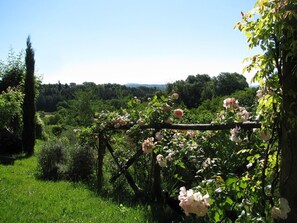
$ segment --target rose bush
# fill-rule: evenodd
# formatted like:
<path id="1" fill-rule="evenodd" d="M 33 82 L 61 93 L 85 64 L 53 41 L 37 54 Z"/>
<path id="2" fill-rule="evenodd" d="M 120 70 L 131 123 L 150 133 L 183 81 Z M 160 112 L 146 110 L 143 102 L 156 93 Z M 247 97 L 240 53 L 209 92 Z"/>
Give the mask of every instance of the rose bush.
<path id="1" fill-rule="evenodd" d="M 142 127 L 146 125 L 179 122 L 188 122 L 186 109 L 181 107 L 173 101 L 179 96 L 175 95 L 167 97 L 154 97 L 147 102 L 145 108 L 142 103 L 133 98 L 129 108 L 118 113 L 99 114 L 100 121 L 97 126 L 116 129 L 125 127 L 128 139 L 127 143 L 140 146 L 146 155 L 141 158 L 139 165 L 145 166 L 144 163 L 149 161 L 152 156 L 147 155 L 151 153 L 155 153 L 155 160 L 151 161 L 161 166 L 162 189 L 179 199 L 181 207 L 186 214 L 192 213 L 215 222 L 219 222 L 223 219 L 236 220 L 247 222 L 265 221 L 272 218 L 271 212 L 273 205 L 267 202 L 266 193 L 274 194 L 277 186 L 275 169 L 279 165 L 276 159 L 277 153 L 267 154 L 266 149 L 268 136 L 261 130 L 250 131 L 237 127 L 230 130 L 197 131 L 189 130 L 157 129 L 146 129 Z M 245 109 L 236 98 L 227 98 L 222 104 L 222 111 L 218 113 L 213 123 L 249 122 L 256 116 Z M 273 209 L 274 216 L 278 213 L 279 207 Z M 139 175 L 145 177 L 143 170 Z M 137 175 L 140 168 L 134 170 Z M 272 197 L 268 199 L 277 200 Z M 186 191 L 185 187 L 190 188 Z"/>

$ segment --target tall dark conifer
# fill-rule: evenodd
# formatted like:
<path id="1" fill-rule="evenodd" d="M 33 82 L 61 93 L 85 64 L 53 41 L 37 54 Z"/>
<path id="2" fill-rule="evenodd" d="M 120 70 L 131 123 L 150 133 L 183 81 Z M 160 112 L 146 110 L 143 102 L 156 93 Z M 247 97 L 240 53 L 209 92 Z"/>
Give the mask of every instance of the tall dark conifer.
<path id="1" fill-rule="evenodd" d="M 32 155 L 34 153 L 35 137 L 35 83 L 34 70 L 35 66 L 34 51 L 31 46 L 30 36 L 28 36 L 27 40 L 27 44 L 25 60 L 26 70 L 25 78 L 24 93 L 25 93 L 23 107 L 23 131 L 22 135 L 23 147 L 24 152 L 28 155 Z"/>

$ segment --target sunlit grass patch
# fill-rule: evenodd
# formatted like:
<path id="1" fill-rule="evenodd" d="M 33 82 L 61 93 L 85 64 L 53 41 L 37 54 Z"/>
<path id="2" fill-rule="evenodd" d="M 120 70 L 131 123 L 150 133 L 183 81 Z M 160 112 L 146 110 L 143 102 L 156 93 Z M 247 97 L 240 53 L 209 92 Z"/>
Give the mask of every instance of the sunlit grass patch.
<path id="1" fill-rule="evenodd" d="M 0 222 L 18 223 L 22 222 L 147 222 L 146 218 L 145 207 L 141 206 L 126 206 L 98 196 L 93 192 L 87 189 L 85 185 L 80 183 L 74 183 L 63 181 L 54 182 L 50 181 L 44 181 L 36 179 L 36 167 L 37 163 L 35 155 L 34 157 L 17 160 L 13 166 L 6 166 L 0 165 Z"/>

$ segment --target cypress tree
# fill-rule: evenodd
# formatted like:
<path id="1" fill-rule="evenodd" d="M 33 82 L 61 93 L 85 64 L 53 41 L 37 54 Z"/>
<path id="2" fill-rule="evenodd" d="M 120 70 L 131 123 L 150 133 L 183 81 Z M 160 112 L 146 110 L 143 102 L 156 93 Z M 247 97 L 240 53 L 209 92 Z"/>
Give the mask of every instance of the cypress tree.
<path id="1" fill-rule="evenodd" d="M 31 46 L 30 36 L 28 36 L 27 41 L 27 45 L 25 59 L 26 71 L 25 75 L 24 92 L 25 93 L 23 105 L 23 130 L 22 135 L 23 149 L 26 154 L 30 156 L 34 153 L 35 137 L 35 83 L 34 70 L 35 66 L 34 51 Z"/>

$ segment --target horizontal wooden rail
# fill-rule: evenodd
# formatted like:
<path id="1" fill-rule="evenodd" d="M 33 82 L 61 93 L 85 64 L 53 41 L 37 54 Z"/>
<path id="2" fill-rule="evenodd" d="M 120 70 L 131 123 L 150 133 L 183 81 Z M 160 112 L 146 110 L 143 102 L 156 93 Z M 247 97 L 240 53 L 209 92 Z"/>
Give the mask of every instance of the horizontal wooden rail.
<path id="1" fill-rule="evenodd" d="M 242 129 L 246 129 L 261 128 L 261 123 L 257 122 L 234 122 L 236 123 L 216 124 L 176 124 L 158 123 L 154 124 L 142 125 L 139 127 L 142 129 L 166 129 L 185 130 L 198 130 L 202 131 L 213 130 L 224 130 L 239 127 Z M 131 128 L 131 125 L 123 125 L 125 126 L 120 126 L 117 128 L 113 126 L 111 126 L 105 129 L 106 131 L 111 130 L 127 130 Z"/>

